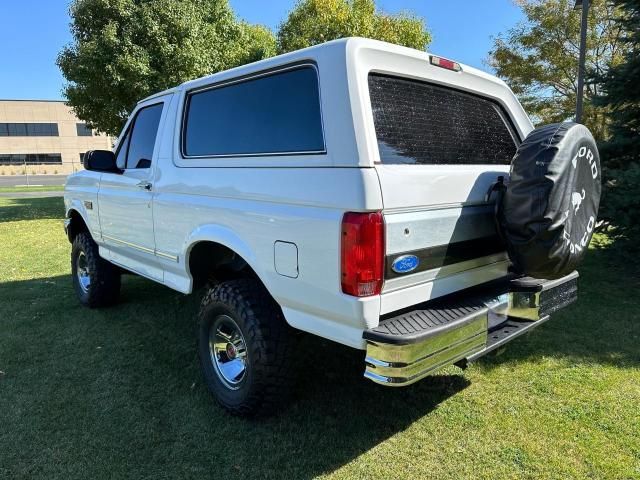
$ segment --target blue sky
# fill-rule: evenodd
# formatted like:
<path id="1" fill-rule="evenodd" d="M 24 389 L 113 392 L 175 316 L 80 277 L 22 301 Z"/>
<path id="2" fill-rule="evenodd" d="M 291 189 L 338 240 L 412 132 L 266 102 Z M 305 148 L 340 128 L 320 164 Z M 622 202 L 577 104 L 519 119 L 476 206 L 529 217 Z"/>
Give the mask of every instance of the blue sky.
<path id="1" fill-rule="evenodd" d="M 63 45 L 70 41 L 67 10 L 68 0 L 0 0 L 0 43 L 3 47 L 0 59 L 0 98 L 60 99 L 64 80 L 55 64 L 57 54 Z M 378 0 L 377 5 L 386 12 L 410 10 L 426 19 L 427 25 L 433 36 L 433 42 L 429 48 L 431 52 L 480 68 L 487 70 L 483 62 L 491 46 L 491 37 L 511 27 L 521 19 L 521 13 L 511 0 Z M 229 0 L 238 16 L 250 22 L 264 24 L 275 30 L 294 3 L 294 0 Z"/>

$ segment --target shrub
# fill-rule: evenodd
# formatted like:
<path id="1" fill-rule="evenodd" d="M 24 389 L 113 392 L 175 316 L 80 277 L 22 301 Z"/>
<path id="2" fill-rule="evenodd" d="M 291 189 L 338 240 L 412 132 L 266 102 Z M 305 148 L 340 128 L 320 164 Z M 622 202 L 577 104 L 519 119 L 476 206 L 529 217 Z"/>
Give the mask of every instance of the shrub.
<path id="1" fill-rule="evenodd" d="M 640 239 L 640 194 L 640 163 L 631 163 L 628 167 L 608 171 L 608 179 L 605 183 L 601 205 L 600 218 L 614 227 L 611 233 L 616 237 L 628 239 Z"/>

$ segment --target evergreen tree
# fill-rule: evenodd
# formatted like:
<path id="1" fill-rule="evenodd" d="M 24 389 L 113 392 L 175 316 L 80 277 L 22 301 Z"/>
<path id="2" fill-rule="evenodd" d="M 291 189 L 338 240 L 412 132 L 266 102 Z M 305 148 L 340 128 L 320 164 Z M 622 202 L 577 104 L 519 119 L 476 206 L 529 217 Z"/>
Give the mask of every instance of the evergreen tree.
<path id="1" fill-rule="evenodd" d="M 596 103 L 605 107 L 608 112 L 608 125 L 611 136 L 599 145 L 604 169 L 605 185 L 600 218 L 615 226 L 614 235 L 636 240 L 640 239 L 640 0 L 612 0 L 618 8 L 619 13 L 614 20 L 621 28 L 620 40 L 625 46 L 625 53 L 621 62 L 611 66 L 607 72 L 591 79 L 600 85 L 601 94 L 595 99 Z"/>
<path id="2" fill-rule="evenodd" d="M 610 168 L 623 168 L 640 159 L 640 0 L 613 0 L 620 10 L 615 20 L 621 27 L 620 41 L 628 47 L 621 62 L 610 67 L 609 71 L 592 79 L 600 85 L 601 94 L 596 98 L 597 104 L 607 106 L 609 113 L 609 127 L 611 136 L 609 140 L 601 143 L 601 152 Z"/>

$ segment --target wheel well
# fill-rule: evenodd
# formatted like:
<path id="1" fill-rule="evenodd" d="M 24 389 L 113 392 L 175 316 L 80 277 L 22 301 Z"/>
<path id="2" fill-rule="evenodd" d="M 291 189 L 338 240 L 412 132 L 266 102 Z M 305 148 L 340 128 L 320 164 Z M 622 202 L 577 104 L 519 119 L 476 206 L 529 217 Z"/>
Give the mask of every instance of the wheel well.
<path id="1" fill-rule="evenodd" d="M 229 248 L 219 243 L 208 241 L 203 241 L 197 243 L 191 248 L 188 261 L 189 272 L 193 279 L 193 288 L 194 290 L 204 285 L 209 281 L 223 281 L 240 278 L 254 278 L 260 280 L 255 272 L 242 257 Z"/>
<path id="2" fill-rule="evenodd" d="M 69 214 L 68 213 L 68 218 L 70 221 L 67 232 L 67 235 L 70 242 L 72 242 L 79 233 L 86 232 L 90 232 L 82 216 L 75 210 L 71 210 Z"/>

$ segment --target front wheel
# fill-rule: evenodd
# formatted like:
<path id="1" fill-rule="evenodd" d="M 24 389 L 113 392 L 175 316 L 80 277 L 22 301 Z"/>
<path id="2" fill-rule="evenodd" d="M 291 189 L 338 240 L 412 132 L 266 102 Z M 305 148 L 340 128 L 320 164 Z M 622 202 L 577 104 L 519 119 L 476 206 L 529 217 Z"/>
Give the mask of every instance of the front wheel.
<path id="1" fill-rule="evenodd" d="M 71 256 L 71 266 L 73 285 L 79 300 L 83 305 L 93 308 L 108 306 L 117 302 L 119 295 L 121 282 L 120 273 L 117 267 L 100 257 L 97 245 L 88 232 L 81 232 L 73 240 Z"/>
<path id="2" fill-rule="evenodd" d="M 219 404 L 232 414 L 243 416 L 268 415 L 281 406 L 288 393 L 292 380 L 292 349 L 291 332 L 279 307 L 260 283 L 251 279 L 241 279 L 221 283 L 210 289 L 204 297 L 199 316 L 199 354 L 206 385 Z"/>

